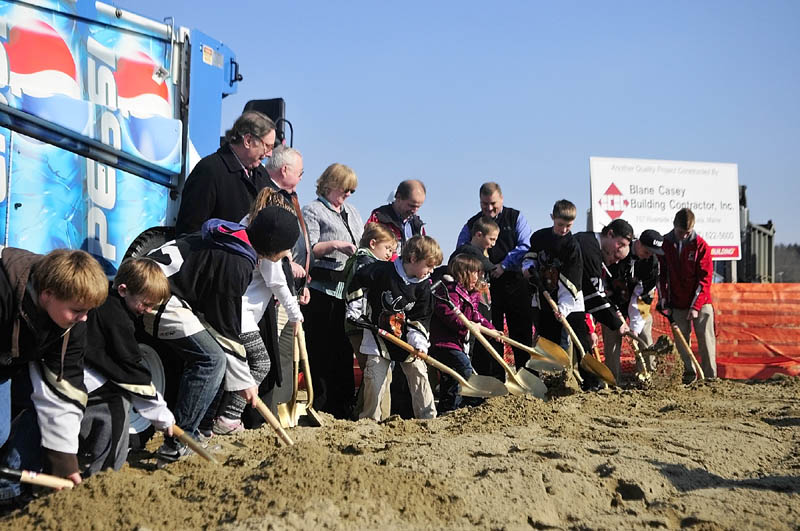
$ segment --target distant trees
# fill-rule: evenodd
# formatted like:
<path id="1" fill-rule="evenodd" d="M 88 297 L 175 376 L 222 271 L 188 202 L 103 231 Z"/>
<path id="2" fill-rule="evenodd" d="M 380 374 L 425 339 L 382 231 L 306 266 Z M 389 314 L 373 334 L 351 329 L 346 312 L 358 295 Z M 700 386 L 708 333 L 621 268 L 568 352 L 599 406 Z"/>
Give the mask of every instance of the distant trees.
<path id="1" fill-rule="evenodd" d="M 800 282 L 800 245 L 796 244 L 779 244 L 775 246 L 775 282 L 794 283 Z"/>

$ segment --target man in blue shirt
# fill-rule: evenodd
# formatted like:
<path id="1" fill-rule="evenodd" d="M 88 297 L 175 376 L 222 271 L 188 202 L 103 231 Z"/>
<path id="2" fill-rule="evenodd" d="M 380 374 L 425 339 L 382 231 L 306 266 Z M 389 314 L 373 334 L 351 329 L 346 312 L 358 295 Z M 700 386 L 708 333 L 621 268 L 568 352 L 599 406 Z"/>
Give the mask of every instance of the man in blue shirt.
<path id="1" fill-rule="evenodd" d="M 521 266 L 524 256 L 529 250 L 529 241 L 532 233 L 527 221 L 520 211 L 503 205 L 503 197 L 500 185 L 494 182 L 486 182 L 480 188 L 480 201 L 481 211 L 469 219 L 460 232 L 457 243 L 457 248 L 470 241 L 471 227 L 481 216 L 488 216 L 498 224 L 500 232 L 495 244 L 488 252 L 489 259 L 495 265 L 491 272 L 490 286 L 492 322 L 497 330 L 503 330 L 504 319 L 508 326 L 509 335 L 514 339 L 527 345 L 532 344 L 532 325 L 530 305 L 531 296 L 528 285 L 521 272 Z M 478 345 L 473 356 L 473 366 L 479 374 L 491 375 L 503 380 L 504 372 L 501 366 Z M 514 348 L 515 363 L 518 368 L 523 366 L 530 358 L 526 352 Z M 502 346 L 498 344 L 497 351 L 502 353 Z"/>

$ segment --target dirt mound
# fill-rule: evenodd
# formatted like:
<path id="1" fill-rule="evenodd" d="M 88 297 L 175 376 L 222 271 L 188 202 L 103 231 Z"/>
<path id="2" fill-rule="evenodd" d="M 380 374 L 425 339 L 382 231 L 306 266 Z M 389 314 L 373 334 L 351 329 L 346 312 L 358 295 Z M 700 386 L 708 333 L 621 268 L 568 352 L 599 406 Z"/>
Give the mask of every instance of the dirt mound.
<path id="1" fill-rule="evenodd" d="M 72 490 L 45 496 L 0 523 L 10 529 L 343 529 L 602 528 L 795 529 L 800 503 L 800 379 L 780 377 L 764 382 L 715 381 L 662 389 L 601 391 L 556 398 L 546 402 L 523 396 L 505 396 L 428 421 L 389 419 L 381 423 L 336 421 L 325 415 L 325 428 L 292 428 L 295 447 L 282 447 L 268 428 L 213 439 L 222 464 L 214 467 L 195 456 L 158 470 L 148 452 L 137 454 L 120 473 L 102 473 Z M 151 450 L 159 444 L 159 437 L 150 443 Z"/>

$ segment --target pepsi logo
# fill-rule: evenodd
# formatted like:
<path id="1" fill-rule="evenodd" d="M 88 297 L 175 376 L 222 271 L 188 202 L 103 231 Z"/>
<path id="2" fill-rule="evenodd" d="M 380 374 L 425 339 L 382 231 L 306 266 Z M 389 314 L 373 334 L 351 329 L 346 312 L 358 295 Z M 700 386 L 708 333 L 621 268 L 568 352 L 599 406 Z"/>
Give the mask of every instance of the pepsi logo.
<path id="1" fill-rule="evenodd" d="M 117 85 L 118 105 L 121 110 L 129 112 L 132 116 L 143 118 L 158 116 L 169 118 L 173 118 L 173 111 L 169 101 L 169 93 L 167 84 L 163 82 L 159 83 L 152 78 L 158 67 L 154 60 L 142 51 L 137 51 L 118 58 L 114 77 Z"/>
<path id="2" fill-rule="evenodd" d="M 46 97 L 58 94 L 76 99 L 82 98 L 75 61 L 68 45 L 53 27 L 43 21 L 31 19 L 17 24 L 9 30 L 9 38 L 5 46 L 9 67 L 9 84 L 14 95 L 26 94 L 35 97 Z"/>

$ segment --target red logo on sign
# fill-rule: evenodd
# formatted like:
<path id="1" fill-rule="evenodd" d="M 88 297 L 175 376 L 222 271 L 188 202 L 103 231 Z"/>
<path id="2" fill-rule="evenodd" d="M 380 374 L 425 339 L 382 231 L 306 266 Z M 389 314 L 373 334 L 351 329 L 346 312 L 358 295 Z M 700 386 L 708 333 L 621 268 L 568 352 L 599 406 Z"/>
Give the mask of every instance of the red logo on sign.
<path id="1" fill-rule="evenodd" d="M 602 209 L 604 209 L 612 220 L 619 218 L 622 214 L 627 206 L 629 206 L 629 202 L 621 193 L 614 183 L 612 183 L 598 201 L 598 203 Z"/>

